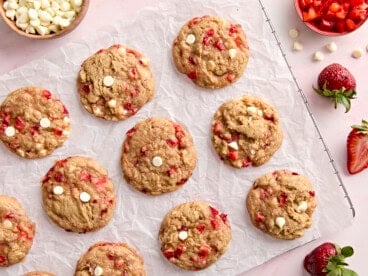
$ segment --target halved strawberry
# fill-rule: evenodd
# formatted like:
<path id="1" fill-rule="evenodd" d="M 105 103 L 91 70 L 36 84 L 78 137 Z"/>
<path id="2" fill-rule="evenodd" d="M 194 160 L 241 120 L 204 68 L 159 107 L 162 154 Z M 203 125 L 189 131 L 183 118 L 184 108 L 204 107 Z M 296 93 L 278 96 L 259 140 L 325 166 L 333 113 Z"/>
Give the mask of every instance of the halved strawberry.
<path id="1" fill-rule="evenodd" d="M 353 130 L 351 130 L 347 139 L 347 167 L 350 174 L 358 173 L 368 167 L 368 121 L 362 120 L 362 125 L 352 125 Z"/>

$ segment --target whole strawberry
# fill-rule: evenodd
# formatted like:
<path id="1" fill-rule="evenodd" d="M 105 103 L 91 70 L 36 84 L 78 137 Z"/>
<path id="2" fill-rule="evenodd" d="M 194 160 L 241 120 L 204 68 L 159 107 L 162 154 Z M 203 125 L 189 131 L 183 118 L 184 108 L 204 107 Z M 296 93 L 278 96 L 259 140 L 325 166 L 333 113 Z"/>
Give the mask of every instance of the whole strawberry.
<path id="1" fill-rule="evenodd" d="M 368 121 L 362 120 L 361 125 L 353 125 L 351 131 L 348 136 L 347 143 L 347 167 L 350 174 L 354 174 L 360 172 L 368 167 Z"/>
<path id="2" fill-rule="evenodd" d="M 323 69 L 319 75 L 318 80 L 318 88 L 313 87 L 314 91 L 318 93 L 319 95 L 333 99 L 335 107 L 336 108 L 338 104 L 343 104 L 347 112 L 350 110 L 351 106 L 350 100 L 355 98 L 356 92 L 356 81 L 354 77 L 346 68 L 339 64 L 335 63 L 329 65 Z"/>
<path id="3" fill-rule="evenodd" d="M 332 276 L 336 275 L 343 276 L 359 276 L 356 272 L 346 268 L 345 258 L 352 256 L 354 252 L 352 247 L 348 246 L 341 248 L 337 245 L 329 242 L 326 242 L 317 247 L 305 257 L 304 262 L 304 268 L 313 276 Z"/>

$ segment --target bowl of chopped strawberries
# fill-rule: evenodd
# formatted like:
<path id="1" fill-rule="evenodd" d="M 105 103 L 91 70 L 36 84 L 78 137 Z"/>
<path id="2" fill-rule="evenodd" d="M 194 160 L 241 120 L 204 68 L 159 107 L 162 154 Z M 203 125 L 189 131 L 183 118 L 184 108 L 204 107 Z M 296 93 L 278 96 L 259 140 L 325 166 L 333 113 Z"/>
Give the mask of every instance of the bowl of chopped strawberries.
<path id="1" fill-rule="evenodd" d="M 359 28 L 368 18 L 368 0 L 294 0 L 296 11 L 303 22 L 312 30 L 323 35 L 334 36 L 347 34 Z"/>

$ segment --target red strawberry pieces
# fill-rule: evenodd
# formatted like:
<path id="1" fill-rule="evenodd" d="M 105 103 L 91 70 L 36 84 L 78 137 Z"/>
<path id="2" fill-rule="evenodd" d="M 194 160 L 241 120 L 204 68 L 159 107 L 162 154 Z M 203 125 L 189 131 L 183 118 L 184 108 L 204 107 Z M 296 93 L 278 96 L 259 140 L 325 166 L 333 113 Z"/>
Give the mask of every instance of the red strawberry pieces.
<path id="1" fill-rule="evenodd" d="M 362 120 L 362 125 L 353 125 L 352 128 L 353 128 L 349 134 L 347 141 L 347 167 L 350 174 L 355 174 L 360 172 L 368 167 L 368 121 Z"/>
<path id="2" fill-rule="evenodd" d="M 298 3 L 301 10 L 303 21 L 310 23 L 320 30 L 336 33 L 345 33 L 355 29 L 364 22 L 368 15 L 368 5 L 365 0 L 298 0 Z"/>
<path id="3" fill-rule="evenodd" d="M 353 248 L 349 246 L 343 247 L 342 250 L 339 246 L 329 242 L 326 242 L 317 247 L 305 257 L 304 262 L 304 267 L 307 272 L 314 276 L 335 275 L 344 275 L 357 276 L 357 273 L 344 267 L 348 265 L 346 264 L 345 258 L 352 256 L 354 252 Z"/>
<path id="4" fill-rule="evenodd" d="M 350 109 L 351 105 L 350 99 L 355 99 L 356 91 L 356 81 L 353 75 L 346 68 L 339 64 L 335 63 L 329 65 L 323 69 L 319 75 L 318 80 L 318 88 L 313 87 L 314 91 L 320 95 L 329 98 L 333 99 L 336 108 L 338 104 L 342 104 L 345 108 L 347 113 Z"/>

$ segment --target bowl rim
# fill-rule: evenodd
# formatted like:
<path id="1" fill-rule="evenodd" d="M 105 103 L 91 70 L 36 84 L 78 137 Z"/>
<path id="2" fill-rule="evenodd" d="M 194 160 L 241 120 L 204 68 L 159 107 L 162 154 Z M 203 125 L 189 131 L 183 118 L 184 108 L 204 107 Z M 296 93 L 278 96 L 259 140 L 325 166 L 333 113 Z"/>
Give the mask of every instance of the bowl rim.
<path id="1" fill-rule="evenodd" d="M 0 14 L 3 20 L 6 24 L 10 28 L 15 32 L 20 35 L 27 38 L 32 39 L 42 40 L 56 38 L 67 34 L 74 30 L 81 22 L 85 16 L 88 10 L 90 1 L 88 0 L 83 0 L 82 6 L 80 11 L 75 18 L 68 27 L 65 28 L 55 33 L 49 34 L 43 36 L 38 34 L 30 34 L 20 29 L 15 25 L 15 21 L 12 20 L 7 17 L 6 16 L 6 12 L 3 6 L 3 3 L 7 0 L 0 0 Z"/>
<path id="2" fill-rule="evenodd" d="M 299 4 L 299 0 L 294 0 L 294 6 L 301 21 L 308 27 L 313 31 L 322 35 L 329 36 L 340 36 L 349 34 L 357 30 L 367 21 L 368 17 L 368 14 L 366 17 L 355 29 L 340 33 L 336 32 L 332 32 L 326 31 L 320 29 L 316 26 L 311 23 L 304 21 L 303 18 L 302 12 Z"/>

